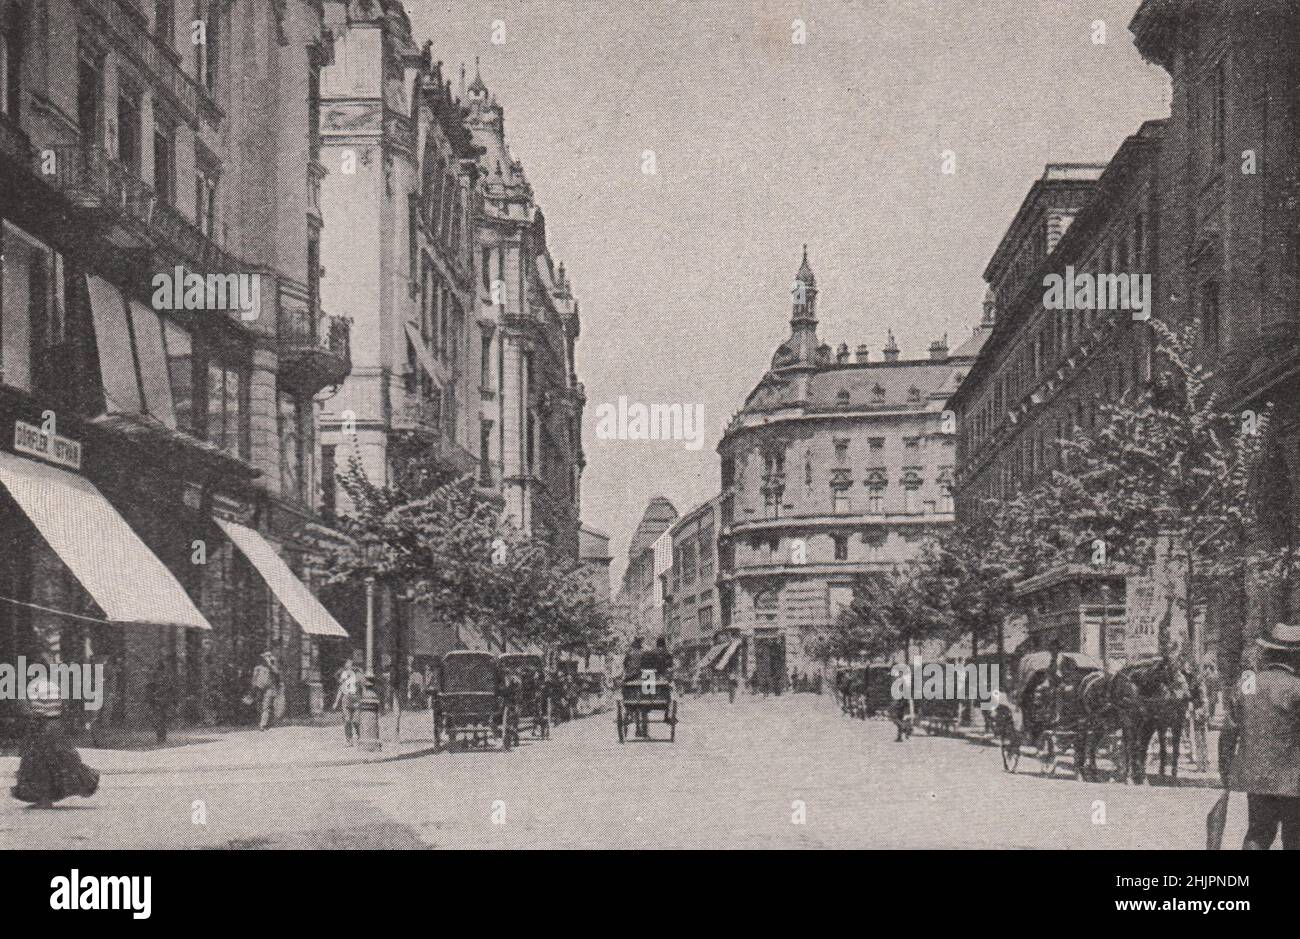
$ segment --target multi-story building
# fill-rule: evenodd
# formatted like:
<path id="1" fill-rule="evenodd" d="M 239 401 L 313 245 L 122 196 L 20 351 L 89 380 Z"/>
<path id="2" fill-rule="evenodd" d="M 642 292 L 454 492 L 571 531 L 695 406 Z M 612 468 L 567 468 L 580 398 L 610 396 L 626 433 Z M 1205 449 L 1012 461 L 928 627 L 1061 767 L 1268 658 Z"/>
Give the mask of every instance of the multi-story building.
<path id="1" fill-rule="evenodd" d="M 777 349 L 769 369 L 730 423 L 718 447 L 721 459 L 720 627 L 736 632 L 744 675 L 757 675 L 767 687 L 780 686 L 791 666 L 807 671 L 814 666 L 802 653 L 802 633 L 825 626 L 851 600 L 854 579 L 913 559 L 924 536 L 953 521 L 951 489 L 956 427 L 944 417 L 945 403 L 974 359 L 991 324 L 982 325 L 952 353 L 945 339 L 931 344 L 929 359 L 902 360 L 891 333 L 882 361 L 872 362 L 865 346 L 859 346 L 853 361 L 845 343 L 835 353 L 817 339 L 816 282 L 805 252 L 794 286 L 790 337 Z"/>
<path id="2" fill-rule="evenodd" d="M 708 663 L 702 661 L 708 651 L 721 643 L 719 605 L 717 589 L 721 497 L 714 497 L 680 516 L 669 531 L 672 547 L 672 565 L 661 577 L 664 581 L 664 628 L 680 668 L 692 669 Z"/>
<path id="3" fill-rule="evenodd" d="M 1108 165 L 1050 165 L 1031 188 L 984 272 L 992 300 L 997 306 L 996 326 L 966 378 L 949 402 L 959 421 L 956 498 L 959 517 L 975 519 L 992 503 L 1033 485 L 1063 465 L 1060 442 L 1079 430 L 1097 427 L 1101 406 L 1135 393 L 1150 377 L 1152 343 L 1150 325 L 1129 310 L 1057 309 L 1044 285 L 1051 275 L 1100 278 L 1149 275 L 1151 285 L 1161 284 L 1157 240 L 1163 233 L 1163 213 L 1159 211 L 1160 154 L 1165 122 L 1149 121 L 1123 143 Z M 1024 585 L 1024 604 L 1028 615 L 1028 650 L 1058 647 L 1119 661 L 1122 657 L 1125 576 L 1081 563 L 1044 574 Z M 1140 317 L 1163 315 L 1162 300 L 1149 295 Z M 1103 638 L 1103 623 L 1112 624 L 1119 632 Z"/>
<path id="4" fill-rule="evenodd" d="M 357 460 L 369 480 L 379 485 L 402 485 L 404 475 L 436 466 L 451 475 L 478 475 L 485 488 L 496 494 L 494 474 L 478 460 L 479 330 L 473 319 L 476 307 L 472 218 L 480 149 L 472 143 L 462 109 L 427 46 L 418 49 L 402 3 L 325 2 L 325 21 L 334 38 L 335 60 L 322 71 L 320 129 L 322 160 L 328 170 L 321 198 L 329 225 L 321 236 L 322 294 L 328 308 L 349 314 L 353 322 L 352 373 L 326 404 L 322 419 L 322 475 L 325 510 L 346 512 L 351 508 L 337 479 Z M 410 605 L 381 590 L 378 602 L 376 646 L 381 669 L 395 658 L 403 669 L 412 656 L 438 656 L 457 644 L 456 624 L 441 622 L 430 605 Z"/>
<path id="5" fill-rule="evenodd" d="M 320 640 L 347 635 L 308 590 L 335 535 L 316 518 L 315 395 L 348 371 L 348 323 L 324 315 L 319 299 L 314 236 L 322 221 L 315 190 L 321 176 L 313 132 L 317 73 L 331 55 L 318 7 L 312 3 L 136 2 L 132 0 L 11 0 L 0 6 L 0 174 L 3 274 L 0 308 L 0 528 L 0 658 L 51 652 L 73 662 L 93 658 L 107 666 L 109 724 L 145 719 L 144 685 L 149 671 L 160 660 L 175 676 L 182 720 L 235 719 L 256 657 L 269 649 L 279 658 L 291 712 L 320 706 Z"/>
<path id="6" fill-rule="evenodd" d="M 658 637 L 663 631 L 664 592 L 661 575 L 672 565 L 672 543 L 669 531 L 678 514 L 672 503 L 662 495 L 650 499 L 631 541 L 616 603 L 623 631 L 631 635 L 646 638 Z"/>
<path id="7" fill-rule="evenodd" d="M 499 479 L 508 517 L 522 530 L 542 537 L 577 558 L 582 466 L 581 420 L 586 397 L 577 379 L 574 354 L 580 326 L 579 309 L 563 266 L 554 264 L 547 245 L 545 218 L 520 163 L 509 152 L 504 131 L 504 111 L 477 72 L 467 92 L 467 121 L 475 144 L 482 148 L 473 238 L 479 267 L 478 298 L 471 314 L 478 328 L 477 365 L 479 412 L 477 451 L 482 467 Z"/>
<path id="8" fill-rule="evenodd" d="M 1157 256 L 1161 313 L 1172 322 L 1199 319 L 1204 357 L 1223 383 L 1225 404 L 1236 410 L 1273 411 L 1266 459 L 1258 478 L 1261 547 L 1292 547 L 1300 518 L 1300 310 L 1295 299 L 1300 290 L 1300 104 L 1296 91 L 1300 67 L 1300 9 L 1296 4 L 1266 0 L 1143 0 L 1130 25 L 1138 51 L 1170 73 L 1173 100 L 1161 157 L 1158 199 L 1170 209 L 1162 213 Z M 1222 673 L 1236 674 L 1239 653 L 1263 627 L 1279 621 L 1294 622 L 1300 597 L 1294 584 L 1269 590 L 1225 584 L 1209 611 L 1209 629 L 1218 629 Z"/>

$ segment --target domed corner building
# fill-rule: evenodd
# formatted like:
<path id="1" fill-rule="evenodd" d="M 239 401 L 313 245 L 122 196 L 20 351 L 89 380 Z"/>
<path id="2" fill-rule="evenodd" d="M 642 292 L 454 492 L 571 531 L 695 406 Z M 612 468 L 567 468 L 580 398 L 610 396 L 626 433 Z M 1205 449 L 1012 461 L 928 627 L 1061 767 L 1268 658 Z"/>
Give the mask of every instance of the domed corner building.
<path id="1" fill-rule="evenodd" d="M 817 666 L 803 651 L 804 635 L 828 623 L 851 601 L 854 579 L 914 558 L 925 535 L 954 521 L 951 487 L 955 458 L 955 427 L 944 425 L 945 402 L 963 377 L 993 327 L 993 310 L 987 302 L 982 322 L 962 345 L 950 352 L 946 338 L 932 343 L 926 359 L 902 359 L 891 331 L 880 361 L 872 361 L 864 344 L 852 356 L 846 343 L 834 352 L 817 337 L 817 285 L 806 248 L 794 284 L 789 336 L 776 350 L 770 366 L 728 426 L 718 448 L 721 457 L 720 600 L 718 643 L 738 644 L 729 662 L 740 678 L 770 689 L 787 686 L 790 671 L 813 672 Z"/>

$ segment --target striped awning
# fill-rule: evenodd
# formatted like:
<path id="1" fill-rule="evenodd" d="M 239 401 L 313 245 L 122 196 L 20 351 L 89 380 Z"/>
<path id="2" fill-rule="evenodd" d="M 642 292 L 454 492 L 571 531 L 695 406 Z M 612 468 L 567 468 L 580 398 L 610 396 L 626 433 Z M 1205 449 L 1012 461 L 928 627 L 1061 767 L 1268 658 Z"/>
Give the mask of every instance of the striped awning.
<path id="1" fill-rule="evenodd" d="M 0 482 L 46 541 L 110 621 L 210 629 L 208 623 L 174 575 L 146 545 L 96 487 L 82 476 L 36 461 L 0 451 Z"/>
<path id="2" fill-rule="evenodd" d="M 725 670 L 740 646 L 741 640 L 737 639 L 732 641 L 727 645 L 725 653 L 723 655 L 714 666 L 715 670 L 721 671 Z"/>
<path id="3" fill-rule="evenodd" d="M 345 638 L 349 635 L 294 573 L 267 540 L 255 530 L 239 524 L 221 519 L 215 519 L 219 526 L 258 572 L 286 611 L 299 625 L 306 634 L 321 637 Z"/>

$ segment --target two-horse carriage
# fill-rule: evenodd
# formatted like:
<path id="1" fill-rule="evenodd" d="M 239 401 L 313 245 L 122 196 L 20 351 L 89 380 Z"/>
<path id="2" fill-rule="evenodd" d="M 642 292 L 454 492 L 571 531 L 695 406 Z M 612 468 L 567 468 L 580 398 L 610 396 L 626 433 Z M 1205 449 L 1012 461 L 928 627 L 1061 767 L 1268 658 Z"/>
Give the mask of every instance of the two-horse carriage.
<path id="1" fill-rule="evenodd" d="M 670 678 L 657 677 L 654 672 L 645 672 L 641 678 L 625 678 L 621 687 L 622 694 L 616 705 L 616 722 L 619 743 L 626 743 L 630 727 L 636 739 L 650 740 L 649 723 L 664 723 L 669 729 L 668 742 L 675 742 L 677 719 L 677 704 L 673 691 L 673 683 Z"/>
<path id="2" fill-rule="evenodd" d="M 1020 659 L 1015 696 L 996 707 L 995 718 L 1004 769 L 1014 773 L 1025 746 L 1033 749 L 1042 773 L 1051 775 L 1067 751 L 1072 751 L 1075 778 L 1098 779 L 1097 757 L 1105 749 L 1118 781 L 1144 782 L 1148 752 L 1153 737 L 1158 740 L 1160 773 L 1163 777 L 1167 761 L 1165 734 L 1172 736 L 1172 775 L 1176 779 L 1182 734 L 1189 710 L 1200 703 L 1199 687 L 1174 663 L 1159 657 L 1130 663 L 1109 674 L 1098 661 L 1078 652 L 1058 653 L 1055 666 L 1050 652 L 1034 652 Z"/>

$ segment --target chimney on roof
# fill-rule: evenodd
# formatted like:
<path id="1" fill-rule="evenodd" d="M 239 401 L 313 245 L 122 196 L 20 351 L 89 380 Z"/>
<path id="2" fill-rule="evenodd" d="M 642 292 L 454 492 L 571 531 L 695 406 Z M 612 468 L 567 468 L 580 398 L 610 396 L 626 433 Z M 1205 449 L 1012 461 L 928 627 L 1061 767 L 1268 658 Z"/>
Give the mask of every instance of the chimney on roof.
<path id="1" fill-rule="evenodd" d="M 867 364 L 869 356 L 868 346 L 865 344 L 861 344 L 857 346 L 856 353 L 856 360 L 858 364 Z"/>
<path id="2" fill-rule="evenodd" d="M 942 338 L 931 343 L 929 348 L 930 358 L 933 361 L 942 361 L 947 359 L 949 350 L 946 332 Z"/>
<path id="3" fill-rule="evenodd" d="M 898 360 L 899 356 L 899 349 L 894 338 L 891 329 L 888 333 L 886 346 L 883 351 L 885 362 L 894 362 Z"/>
<path id="4" fill-rule="evenodd" d="M 841 343 L 839 347 L 838 347 L 836 359 L 838 365 L 847 365 L 850 361 L 850 352 L 847 343 Z"/>

